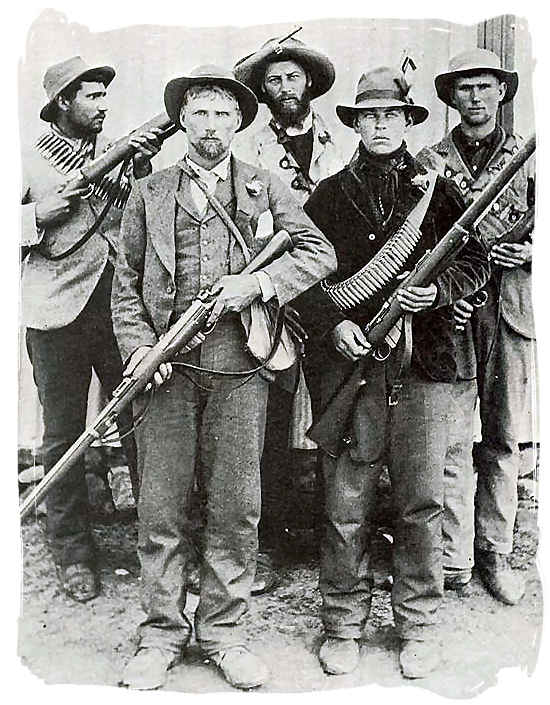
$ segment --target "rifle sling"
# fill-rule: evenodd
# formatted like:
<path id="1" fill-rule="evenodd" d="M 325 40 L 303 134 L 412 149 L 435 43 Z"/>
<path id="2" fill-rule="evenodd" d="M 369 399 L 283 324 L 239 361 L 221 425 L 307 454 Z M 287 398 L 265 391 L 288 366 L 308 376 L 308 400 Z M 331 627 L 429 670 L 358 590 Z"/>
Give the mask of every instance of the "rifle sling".
<path id="1" fill-rule="evenodd" d="M 47 252 L 45 248 L 39 245 L 36 248 L 44 258 L 50 261 L 59 261 L 65 259 L 83 246 L 99 229 L 118 195 L 117 188 L 113 188 L 104 207 L 99 214 L 93 224 L 89 229 L 78 241 L 65 251 L 57 255 L 52 255 Z M 123 174 L 128 164 L 131 157 L 127 157 L 122 163 L 116 179 L 115 186 L 119 185 Z"/>

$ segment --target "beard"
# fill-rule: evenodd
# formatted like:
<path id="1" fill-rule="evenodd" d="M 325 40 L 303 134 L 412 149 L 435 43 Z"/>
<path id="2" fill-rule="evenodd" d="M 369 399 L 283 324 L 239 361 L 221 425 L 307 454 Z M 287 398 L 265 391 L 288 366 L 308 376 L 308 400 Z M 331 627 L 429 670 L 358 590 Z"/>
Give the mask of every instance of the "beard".
<path id="1" fill-rule="evenodd" d="M 304 118 L 309 114 L 311 98 L 306 88 L 301 98 L 295 98 L 295 100 L 284 100 L 280 98 L 266 100 L 267 105 L 276 120 L 284 127 L 288 127 L 302 122 Z"/>
<path id="2" fill-rule="evenodd" d="M 206 159 L 213 160 L 223 155 L 226 151 L 221 141 L 217 139 L 200 138 L 195 145 L 193 145 L 200 156 Z"/>

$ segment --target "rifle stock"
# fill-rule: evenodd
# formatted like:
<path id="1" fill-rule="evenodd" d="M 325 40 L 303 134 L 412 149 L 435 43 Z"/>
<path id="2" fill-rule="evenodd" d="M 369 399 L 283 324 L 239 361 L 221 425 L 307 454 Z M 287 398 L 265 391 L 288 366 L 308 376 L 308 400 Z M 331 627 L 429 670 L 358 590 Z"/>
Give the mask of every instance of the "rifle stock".
<path id="1" fill-rule="evenodd" d="M 364 367 L 372 358 L 385 359 L 391 351 L 391 346 L 387 341 L 387 337 L 402 316 L 402 311 L 398 301 L 396 289 L 365 328 L 364 333 L 372 347 L 368 354 L 355 365 L 350 375 L 329 401 L 322 413 L 312 426 L 307 435 L 332 457 L 337 457 L 341 450 L 342 440 L 347 433 L 357 392 L 364 383 L 363 377 Z M 398 289 L 410 286 L 427 286 L 450 264 L 467 242 L 470 230 L 479 222 L 495 200 L 508 185 L 515 175 L 535 150 L 535 135 L 526 140 L 522 147 L 486 187 L 477 199 L 467 208 L 459 219 L 442 239 L 437 244 L 432 251 L 427 251 L 404 281 L 400 282 Z M 517 223 L 516 236 L 523 232 L 522 240 L 525 235 L 526 218 L 534 218 L 534 212 Z M 380 349 L 384 345 L 388 346 L 382 355 Z"/>
<path id="2" fill-rule="evenodd" d="M 113 393 L 113 397 L 92 423 L 71 446 L 20 505 L 20 519 L 25 518 L 32 508 L 38 506 L 55 484 L 61 480 L 92 443 L 106 433 L 115 423 L 117 415 L 133 401 L 146 387 L 161 363 L 170 361 L 199 333 L 203 330 L 216 299 L 208 292 L 202 292 L 166 333 L 157 342 L 138 364 L 131 374 L 125 377 Z M 249 274 L 259 270 L 292 247 L 292 240 L 286 231 L 278 231 L 270 241 L 249 263 L 240 273 Z"/>

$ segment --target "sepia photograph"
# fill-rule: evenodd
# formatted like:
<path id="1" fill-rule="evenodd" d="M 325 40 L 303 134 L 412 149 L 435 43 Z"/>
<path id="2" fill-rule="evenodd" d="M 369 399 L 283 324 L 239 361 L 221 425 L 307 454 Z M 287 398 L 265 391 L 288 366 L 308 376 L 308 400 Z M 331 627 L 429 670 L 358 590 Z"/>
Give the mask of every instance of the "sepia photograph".
<path id="1" fill-rule="evenodd" d="M 133 691 L 236 697 L 243 691 L 280 697 L 466 699 L 506 698 L 505 675 L 514 674 L 514 693 L 532 693 L 534 677 L 543 675 L 543 594 L 539 547 L 545 545 L 543 488 L 543 355 L 535 338 L 544 317 L 542 226 L 544 163 L 537 149 L 541 124 L 541 32 L 528 6 L 463 8 L 458 18 L 445 6 L 410 9 L 402 3 L 379 17 L 367 6 L 298 8 L 247 14 L 246 8 L 203 16 L 182 5 L 177 13 L 107 12 L 101 23 L 55 2 L 19 17 L 9 70 L 16 74 L 13 163 L 20 203 L 12 221 L 19 238 L 17 276 L 10 280 L 17 350 L 15 435 L 5 442 L 17 451 L 19 514 L 9 513 L 16 548 L 8 560 L 19 583 L 10 663 L 19 663 L 18 682 L 32 680 L 32 698 L 83 697 L 131 698 Z M 6 469 L 9 504 L 15 489 Z"/>

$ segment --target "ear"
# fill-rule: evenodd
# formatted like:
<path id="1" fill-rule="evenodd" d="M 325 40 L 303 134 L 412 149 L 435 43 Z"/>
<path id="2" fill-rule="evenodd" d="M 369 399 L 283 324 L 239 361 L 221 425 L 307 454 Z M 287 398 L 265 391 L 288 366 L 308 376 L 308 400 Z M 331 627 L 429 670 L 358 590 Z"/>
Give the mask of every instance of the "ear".
<path id="1" fill-rule="evenodd" d="M 59 95 L 55 97 L 55 102 L 57 106 L 58 110 L 65 112 L 69 110 L 70 105 L 70 101 L 67 100 L 64 96 L 60 95 Z"/>
<path id="2" fill-rule="evenodd" d="M 356 113 L 353 119 L 353 126 L 352 124 L 354 131 L 358 134 L 360 134 L 360 131 L 358 123 L 359 114 L 357 113 Z"/>
<path id="3" fill-rule="evenodd" d="M 312 81 L 310 73 L 307 70 L 306 73 L 306 86 L 310 89 L 312 85 Z"/>
<path id="4" fill-rule="evenodd" d="M 507 90 L 507 86 L 506 82 L 501 82 L 499 85 L 499 102 L 501 102 L 505 97 Z"/>

